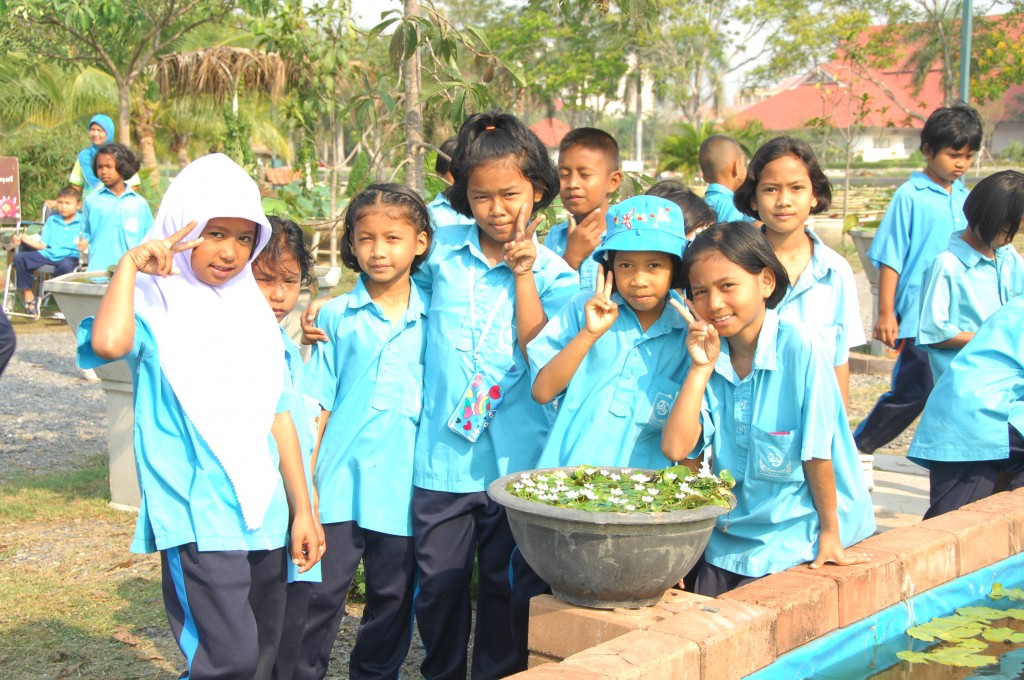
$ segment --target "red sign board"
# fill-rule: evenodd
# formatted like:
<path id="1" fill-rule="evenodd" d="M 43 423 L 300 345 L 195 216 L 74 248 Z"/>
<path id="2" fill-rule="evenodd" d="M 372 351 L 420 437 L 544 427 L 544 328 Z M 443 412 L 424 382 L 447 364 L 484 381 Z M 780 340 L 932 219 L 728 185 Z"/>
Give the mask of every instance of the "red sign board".
<path id="1" fill-rule="evenodd" d="M 0 223 L 18 223 L 21 218 L 19 171 L 18 159 L 14 157 L 0 157 Z"/>

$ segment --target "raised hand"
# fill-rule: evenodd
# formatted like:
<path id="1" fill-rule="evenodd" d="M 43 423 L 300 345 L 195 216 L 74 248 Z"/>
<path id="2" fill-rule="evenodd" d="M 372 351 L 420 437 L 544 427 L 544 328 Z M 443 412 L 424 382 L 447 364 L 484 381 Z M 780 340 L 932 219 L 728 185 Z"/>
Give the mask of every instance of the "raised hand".
<path id="1" fill-rule="evenodd" d="M 515 234 L 512 240 L 504 245 L 504 261 L 515 277 L 519 277 L 533 272 L 532 268 L 537 256 L 536 242 L 532 239 L 535 231 L 545 218 L 542 214 L 527 225 L 527 221 L 529 214 L 526 205 L 522 205 L 517 213 Z"/>
<path id="2" fill-rule="evenodd" d="M 169 237 L 162 239 L 154 239 L 141 244 L 130 250 L 123 256 L 122 261 L 126 258 L 133 264 L 137 271 L 151 275 L 164 277 L 179 274 L 179 270 L 173 265 L 173 254 L 186 251 L 194 248 L 204 241 L 202 237 L 189 241 L 181 242 L 195 227 L 197 223 L 193 221 Z"/>
<path id="3" fill-rule="evenodd" d="M 670 303 L 689 324 L 689 330 L 686 342 L 688 352 L 694 365 L 699 366 L 714 366 L 720 354 L 720 338 L 716 329 L 698 314 L 690 301 L 684 299 L 685 305 L 674 298 L 670 296 Z"/>
<path id="4" fill-rule="evenodd" d="M 618 305 L 611 299 L 614 278 L 612 272 L 604 273 L 603 266 L 599 266 L 598 274 L 595 289 L 595 295 L 585 304 L 585 327 L 586 331 L 596 336 L 601 336 L 613 325 L 618 316 Z"/>
<path id="5" fill-rule="evenodd" d="M 599 207 L 589 214 L 577 225 L 574 217 L 570 214 L 568 222 L 567 243 L 564 258 L 569 265 L 578 270 L 585 259 L 591 256 L 594 251 L 601 242 L 604 230 L 604 218 Z"/>

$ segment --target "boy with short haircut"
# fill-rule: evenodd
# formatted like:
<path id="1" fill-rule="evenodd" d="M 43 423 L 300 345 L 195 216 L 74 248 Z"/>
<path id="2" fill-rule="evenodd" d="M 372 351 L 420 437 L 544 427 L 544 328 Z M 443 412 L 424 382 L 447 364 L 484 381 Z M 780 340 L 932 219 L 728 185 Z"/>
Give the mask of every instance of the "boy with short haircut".
<path id="1" fill-rule="evenodd" d="M 56 205 L 57 213 L 48 217 L 39 237 L 16 235 L 11 239 L 15 247 L 25 246 L 15 253 L 13 262 L 17 276 L 17 285 L 23 296 L 25 311 L 35 318 L 39 317 L 38 303 L 32 289 L 35 273 L 40 267 L 50 265 L 54 266 L 54 275 L 58 276 L 72 272 L 79 263 L 79 241 L 83 226 L 80 195 L 75 186 L 66 186 L 57 194 Z"/>
<path id="2" fill-rule="evenodd" d="M 754 218 L 740 211 L 734 204 L 734 193 L 743 183 L 746 177 L 746 162 L 744 150 L 733 138 L 723 135 L 714 135 L 702 141 L 699 151 L 699 164 L 704 179 L 708 184 L 704 199 L 710 208 L 715 211 L 719 222 L 744 221 L 755 222 Z"/>
<path id="3" fill-rule="evenodd" d="M 605 131 L 594 128 L 577 128 L 567 133 L 560 144 L 558 164 L 561 202 L 570 215 L 569 221 L 552 226 L 544 244 L 559 255 L 575 270 L 579 272 L 581 290 L 592 290 L 596 284 L 597 264 L 590 256 L 602 242 L 608 226 L 607 219 L 610 198 L 622 182 L 623 176 L 619 168 L 619 148 L 614 138 Z"/>
<path id="4" fill-rule="evenodd" d="M 933 378 L 926 353 L 915 345 L 919 324 L 923 277 L 930 264 L 948 245 L 952 233 L 967 227 L 963 206 L 968 193 L 960 179 L 970 166 L 982 140 L 982 125 L 978 113 L 966 104 L 940 108 L 930 115 L 922 130 L 920 148 L 927 161 L 923 172 L 916 171 L 896 192 L 883 218 L 868 254 L 879 270 L 878 317 L 872 336 L 887 345 L 901 348 L 893 371 L 891 390 L 882 395 L 872 410 L 856 429 L 854 436 L 859 450 L 869 454 L 893 440 L 920 414 L 933 387 Z"/>
<path id="5" fill-rule="evenodd" d="M 438 192 L 434 199 L 427 206 L 435 229 L 448 226 L 456 226 L 471 225 L 475 223 L 473 218 L 464 216 L 453 209 L 446 196 L 444 190 Z M 450 170 L 450 160 L 455 150 L 457 143 L 457 137 L 450 137 L 440 145 L 435 164 L 435 172 L 449 187 L 455 182 Z"/>

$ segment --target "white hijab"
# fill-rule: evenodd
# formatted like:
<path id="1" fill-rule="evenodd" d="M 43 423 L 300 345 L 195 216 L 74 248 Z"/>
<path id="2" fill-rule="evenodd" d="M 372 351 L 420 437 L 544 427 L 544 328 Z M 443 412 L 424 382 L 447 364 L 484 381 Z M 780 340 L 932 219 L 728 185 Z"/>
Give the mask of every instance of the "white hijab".
<path id="1" fill-rule="evenodd" d="M 281 477 L 270 456 L 268 437 L 282 388 L 285 368 L 283 343 L 276 319 L 252 276 L 250 262 L 233 278 L 219 286 L 211 286 L 198 279 L 191 268 L 191 250 L 174 254 L 174 263 L 180 274 L 163 278 L 140 275 L 135 292 L 136 312 L 150 325 L 157 341 L 161 368 L 187 416 L 224 469 L 232 485 L 248 529 L 259 529 Z M 268 244 L 271 229 L 262 209 L 258 186 L 237 164 L 221 153 L 196 159 L 174 179 L 162 201 L 155 222 L 146 239 L 167 238 L 194 220 L 197 225 L 183 240 L 197 239 L 209 220 L 218 217 L 239 217 L 259 224 L 253 258 Z"/>

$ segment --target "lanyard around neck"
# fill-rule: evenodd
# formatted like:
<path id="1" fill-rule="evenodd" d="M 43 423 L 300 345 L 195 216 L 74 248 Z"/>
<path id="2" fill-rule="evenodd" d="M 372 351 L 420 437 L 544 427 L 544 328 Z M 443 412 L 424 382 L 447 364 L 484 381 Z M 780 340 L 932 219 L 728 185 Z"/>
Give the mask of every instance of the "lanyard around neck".
<path id="1" fill-rule="evenodd" d="M 508 297 L 508 291 L 506 286 L 502 286 L 487 318 L 478 341 L 474 345 L 474 361 L 479 362 L 482 347 L 496 318 L 497 313 L 504 305 Z M 469 295 L 470 317 L 471 332 L 475 335 L 476 326 L 475 291 L 478 279 L 476 275 L 477 271 L 475 262 L 471 268 L 471 278 Z"/>

